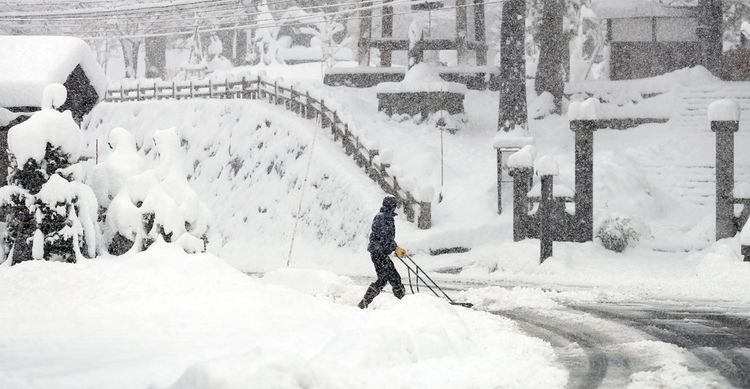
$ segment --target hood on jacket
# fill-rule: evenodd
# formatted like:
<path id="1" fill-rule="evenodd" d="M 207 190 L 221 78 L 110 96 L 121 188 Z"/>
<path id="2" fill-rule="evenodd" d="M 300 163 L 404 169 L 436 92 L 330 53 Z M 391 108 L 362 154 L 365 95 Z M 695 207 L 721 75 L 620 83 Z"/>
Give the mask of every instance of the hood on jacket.
<path id="1" fill-rule="evenodd" d="M 395 197 L 391 196 L 386 196 L 383 200 L 380 212 L 387 213 L 389 213 L 395 215 L 395 210 L 397 206 L 397 200 Z"/>

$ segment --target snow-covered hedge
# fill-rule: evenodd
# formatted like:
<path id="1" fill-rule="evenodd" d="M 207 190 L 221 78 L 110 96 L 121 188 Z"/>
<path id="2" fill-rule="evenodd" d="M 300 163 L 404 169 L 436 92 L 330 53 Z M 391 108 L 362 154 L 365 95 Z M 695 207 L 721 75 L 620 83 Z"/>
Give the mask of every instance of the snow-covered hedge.
<path id="1" fill-rule="evenodd" d="M 115 128 L 110 133 L 108 142 L 111 152 L 96 168 L 94 174 L 98 196 L 103 207 L 105 217 L 104 236 L 109 253 L 119 255 L 131 250 L 137 251 L 146 249 L 158 239 L 177 243 L 190 253 L 205 251 L 210 213 L 206 205 L 199 201 L 196 192 L 188 185 L 179 137 L 174 129 L 156 131 L 153 135 L 155 167 L 146 169 L 150 162 L 145 155 L 137 149 L 135 139 L 130 133 L 122 128 Z"/>

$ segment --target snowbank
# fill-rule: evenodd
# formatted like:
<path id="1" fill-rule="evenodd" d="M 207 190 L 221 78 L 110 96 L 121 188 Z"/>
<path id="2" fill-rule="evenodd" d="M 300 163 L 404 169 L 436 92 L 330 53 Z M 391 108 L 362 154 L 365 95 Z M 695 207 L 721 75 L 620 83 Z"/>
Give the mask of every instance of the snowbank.
<path id="1" fill-rule="evenodd" d="M 213 225 L 221 236 L 217 239 L 210 239 L 209 249 L 228 257 L 270 269 L 283 265 L 286 260 L 303 186 L 305 190 L 295 245 L 307 242 L 363 250 L 369 231 L 369 223 L 379 208 L 383 194 L 380 188 L 366 177 L 351 159 L 328 138 L 330 133 L 317 127 L 315 123 L 291 115 L 282 108 L 257 101 L 194 100 L 190 101 L 163 101 L 143 103 L 101 103 L 92 111 L 86 132 L 90 146 L 97 139 L 104 144 L 112 127 L 124 127 L 132 132 L 136 144 L 148 151 L 153 149 L 153 135 L 157 129 L 175 127 L 186 155 L 184 163 L 191 185 L 213 213 Z M 123 150 L 118 159 L 129 162 L 132 151 Z M 118 163 L 105 169 L 128 169 Z M 317 137 L 312 156 L 310 146 L 317 131 Z M 306 168 L 312 157 L 309 174 Z"/>
<path id="2" fill-rule="evenodd" d="M 3 49 L 3 54 L 0 59 L 0 107 L 39 106 L 44 88 L 50 84 L 56 83 L 63 84 L 75 67 L 80 65 L 100 98 L 104 96 L 108 82 L 105 74 L 99 66 L 93 53 L 87 44 L 79 38 L 59 36 L 27 36 L 9 35 L 0 37 L 0 45 Z"/>
<path id="3" fill-rule="evenodd" d="M 493 315 L 457 307 L 427 295 L 410 295 L 399 301 L 385 293 L 376 300 L 373 309 L 363 311 L 350 304 L 341 305 L 281 286 L 266 285 L 238 272 L 210 254 L 186 255 L 179 246 L 157 243 L 148 251 L 127 257 L 82 261 L 76 266 L 40 261 L 0 268 L 0 356 L 0 387 L 69 388 L 92 387 L 123 388 L 163 387 L 176 388 L 358 388 L 407 387 L 413 388 L 564 387 L 568 374 L 556 366 L 551 345 L 522 334 L 511 321 Z M 309 279 L 329 278 L 318 283 L 322 289 L 340 282 L 338 277 L 313 272 Z M 305 277 L 301 270 L 290 276 L 277 272 L 276 279 Z M 361 295 L 365 287 L 352 287 Z"/>

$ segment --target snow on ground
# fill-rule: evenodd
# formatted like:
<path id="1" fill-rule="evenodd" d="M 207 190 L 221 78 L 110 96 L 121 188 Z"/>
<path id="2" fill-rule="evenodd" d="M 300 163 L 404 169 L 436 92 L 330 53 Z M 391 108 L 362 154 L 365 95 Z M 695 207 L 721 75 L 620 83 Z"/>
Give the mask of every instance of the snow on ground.
<path id="1" fill-rule="evenodd" d="M 321 129 L 313 122 L 290 115 L 282 108 L 255 101 L 198 100 L 194 101 L 163 101 L 148 103 L 106 103 L 98 105 L 91 115 L 87 129 L 90 144 L 106 142 L 109 131 L 115 127 L 123 127 L 132 132 L 139 147 L 151 148 L 150 140 L 157 129 L 174 127 L 180 136 L 187 154 L 185 160 L 191 183 L 201 199 L 213 212 L 217 236 L 209 240 L 211 249 L 232 261 L 239 267 L 254 271 L 274 269 L 285 265 L 304 185 L 304 195 L 293 255 L 314 250 L 324 264 L 328 252 L 342 256 L 364 250 L 373 212 L 379 208 L 383 193 L 331 140 L 329 131 Z M 299 255 L 301 261 L 308 260 L 307 256 Z"/>
<path id="2" fill-rule="evenodd" d="M 326 272 L 297 270 L 272 272 L 260 281 L 242 274 L 211 254 L 186 255 L 179 246 L 157 242 L 148 251 L 127 257 L 109 257 L 82 261 L 75 265 L 40 261 L 27 262 L 13 267 L 0 267 L 0 387 L 12 389 L 29 388 L 147 388 L 276 388 L 364 388 L 399 387 L 462 388 L 563 387 L 568 374 L 557 366 L 551 345 L 522 334 L 511 321 L 490 314 L 452 306 L 428 295 L 406 296 L 401 302 L 385 293 L 367 310 L 359 310 L 353 303 L 365 290 L 347 279 Z"/>
<path id="3" fill-rule="evenodd" d="M 433 229 L 421 232 L 403 219 L 397 220 L 398 242 L 415 254 L 415 259 L 429 270 L 459 269 L 458 278 L 489 281 L 515 281 L 533 284 L 596 287 L 607 289 L 621 298 L 651 297 L 750 300 L 750 295 L 742 287 L 750 271 L 739 255 L 739 241 L 732 240 L 713 243 L 712 169 L 714 158 L 714 134 L 708 130 L 688 131 L 670 124 L 651 124 L 624 131 L 602 130 L 595 134 L 595 225 L 611 217 L 626 217 L 643 227 L 638 245 L 619 255 L 606 250 L 597 242 L 581 244 L 555 243 L 555 257 L 539 266 L 537 240 L 512 243 L 511 184 L 504 185 L 504 214 L 496 215 L 495 151 L 497 92 L 468 91 L 465 102 L 469 124 L 456 134 L 443 134 L 444 185 L 439 190 L 444 200 L 433 207 Z M 185 134 L 189 162 L 207 165 L 192 179 L 207 203 L 216 209 L 225 240 L 215 250 L 236 266 L 249 271 L 264 271 L 284 266 L 307 154 L 295 161 L 287 160 L 289 177 L 239 180 L 227 173 L 232 157 L 262 142 L 283 150 L 311 143 L 314 125 L 260 102 L 198 101 L 191 102 L 158 102 L 101 105 L 94 113 L 88 129 L 98 134 L 120 125 L 144 136 L 157 127 L 176 127 Z M 327 224 L 320 246 L 317 228 L 304 219 L 291 266 L 313 267 L 350 275 L 373 274 L 363 243 L 383 192 L 360 172 L 338 146 L 324 137 L 318 138 L 310 180 L 329 174 L 335 183 L 316 192 L 310 186 L 302 209 L 310 208 L 311 220 Z M 358 127 L 381 146 L 393 150 L 393 165 L 430 186 L 441 187 L 440 131 L 409 121 L 397 122 L 378 112 L 375 88 L 328 87 L 322 84 L 319 64 L 234 69 L 232 76 L 263 73 L 265 78 L 282 78 L 325 97 L 326 102 L 338 103 Z M 561 174 L 555 178 L 556 187 L 574 188 L 574 140 L 565 117 L 555 116 L 530 122 L 530 135 L 534 137 L 538 156 L 551 156 L 558 164 Z M 286 129 L 294 128 L 290 138 L 266 135 L 238 136 L 268 119 Z M 736 153 L 737 180 L 744 179 L 750 160 L 746 154 Z M 430 249 L 469 247 L 468 253 L 429 257 Z M 750 136 L 742 130 L 736 136 L 737 151 L 750 148 Z M 277 210 L 274 216 L 250 211 L 257 205 Z M 280 154 L 276 152 L 254 157 L 264 165 Z M 233 146 L 216 147 L 214 140 L 231 137 Z M 656 80 L 660 89 L 669 89 L 668 76 Z M 203 144 L 214 144 L 215 156 L 203 151 Z M 315 209 L 315 203 L 332 203 L 330 210 Z M 349 242 L 336 232 L 342 227 Z M 257 187 L 272 195 L 258 195 Z"/>

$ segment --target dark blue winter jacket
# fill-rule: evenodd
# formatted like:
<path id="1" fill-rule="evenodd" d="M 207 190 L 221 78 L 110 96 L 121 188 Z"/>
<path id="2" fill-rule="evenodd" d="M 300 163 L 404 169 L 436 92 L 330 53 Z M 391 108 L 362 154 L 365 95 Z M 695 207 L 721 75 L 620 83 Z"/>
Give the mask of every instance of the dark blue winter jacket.
<path id="1" fill-rule="evenodd" d="M 395 229 L 394 220 L 395 212 L 394 208 L 384 207 L 381 208 L 379 213 L 373 218 L 372 229 L 369 239 L 368 251 L 373 254 L 389 255 L 397 246 L 395 239 Z"/>

